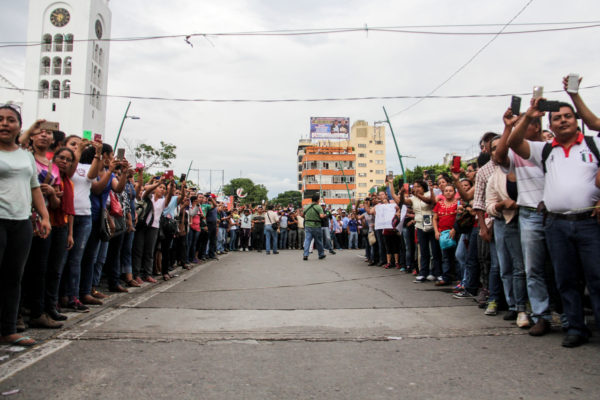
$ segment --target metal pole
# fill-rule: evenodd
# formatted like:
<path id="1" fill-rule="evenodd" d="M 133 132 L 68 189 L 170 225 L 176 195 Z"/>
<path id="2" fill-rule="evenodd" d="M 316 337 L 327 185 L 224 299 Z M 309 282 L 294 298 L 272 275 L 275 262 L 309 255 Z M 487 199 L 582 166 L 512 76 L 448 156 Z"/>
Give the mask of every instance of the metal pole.
<path id="1" fill-rule="evenodd" d="M 209 190 L 212 194 L 212 169 L 210 169 L 209 172 Z"/>
<path id="2" fill-rule="evenodd" d="M 344 179 L 349 198 L 349 204 L 353 203 L 352 202 L 352 198 L 350 192 L 348 183 L 345 177 L 343 165 L 343 161 L 340 161 L 339 164 L 342 174 L 342 176 Z"/>
<path id="3" fill-rule="evenodd" d="M 394 133 L 393 129 L 391 124 L 386 110 L 384 106 L 383 109 L 386 119 L 387 123 L 390 128 L 391 133 L 395 146 L 400 163 L 401 168 L 403 177 L 404 177 L 405 173 L 401 154 L 400 154 L 396 139 Z"/>
<path id="4" fill-rule="evenodd" d="M 113 149 L 115 152 L 117 147 L 117 146 L 121 133 L 124 123 L 125 119 L 127 118 L 127 114 L 131 104 L 131 101 L 129 101 L 129 102 L 122 120 L 118 133 Z"/>

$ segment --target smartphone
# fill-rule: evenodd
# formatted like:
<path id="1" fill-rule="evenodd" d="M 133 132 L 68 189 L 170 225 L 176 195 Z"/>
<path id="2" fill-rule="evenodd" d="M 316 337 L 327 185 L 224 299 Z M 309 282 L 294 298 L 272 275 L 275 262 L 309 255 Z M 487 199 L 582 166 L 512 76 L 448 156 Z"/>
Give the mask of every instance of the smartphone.
<path id="1" fill-rule="evenodd" d="M 560 107 L 560 102 L 556 101 L 540 100 L 538 103 L 538 109 L 541 111 L 545 111 L 554 112 L 559 111 Z"/>
<path id="2" fill-rule="evenodd" d="M 96 142 L 102 143 L 102 134 L 96 133 L 94 135 L 94 139 L 92 139 Z"/>
<path id="3" fill-rule="evenodd" d="M 123 148 L 118 148 L 117 151 L 117 160 L 122 161 L 124 159 L 125 155 L 125 149 Z"/>
<path id="4" fill-rule="evenodd" d="M 165 176 L 169 179 L 173 178 L 174 174 L 173 175 L 173 170 L 167 170 L 165 174 Z"/>
<path id="5" fill-rule="evenodd" d="M 393 181 L 394 177 L 393 171 L 388 171 L 388 180 Z"/>
<path id="6" fill-rule="evenodd" d="M 510 105 L 513 115 L 519 116 L 520 115 L 521 97 L 516 96 L 512 96 L 511 101 L 511 107 Z"/>
<path id="7" fill-rule="evenodd" d="M 92 132 L 88 130 L 85 130 L 84 129 L 82 138 L 88 140 L 88 141 L 92 141 Z"/>
<path id="8" fill-rule="evenodd" d="M 459 173 L 460 172 L 461 164 L 461 156 L 454 156 L 453 155 L 451 172 L 455 173 Z"/>
<path id="9" fill-rule="evenodd" d="M 57 122 L 45 121 L 40 124 L 40 128 L 41 130 L 50 131 L 55 131 L 59 130 L 59 123 Z"/>
<path id="10" fill-rule="evenodd" d="M 533 97 L 534 99 L 543 97 L 543 86 L 534 86 L 533 91 Z"/>
<path id="11" fill-rule="evenodd" d="M 567 92 L 570 93 L 574 94 L 578 93 L 579 85 L 579 80 L 580 78 L 578 74 L 574 73 L 570 73 L 568 76 L 567 88 Z"/>
<path id="12" fill-rule="evenodd" d="M 181 182 L 185 181 L 186 177 L 186 174 L 184 173 L 182 173 L 179 180 L 181 181 L 179 182 Z"/>

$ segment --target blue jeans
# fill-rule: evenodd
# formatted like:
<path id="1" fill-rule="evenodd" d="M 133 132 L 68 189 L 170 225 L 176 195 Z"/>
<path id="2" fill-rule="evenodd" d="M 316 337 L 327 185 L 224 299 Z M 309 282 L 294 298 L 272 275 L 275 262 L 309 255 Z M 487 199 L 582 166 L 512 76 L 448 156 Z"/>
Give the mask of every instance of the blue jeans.
<path id="1" fill-rule="evenodd" d="M 328 227 L 321 227 L 322 233 L 322 239 L 323 247 L 328 250 L 331 251 L 333 250 L 333 246 L 331 241 L 330 232 Z"/>
<path id="2" fill-rule="evenodd" d="M 94 265 L 93 283 L 93 287 L 98 287 L 100 283 L 101 278 L 103 269 L 106 262 L 109 242 L 101 242 L 98 253 L 96 261 Z"/>
<path id="3" fill-rule="evenodd" d="M 287 240 L 288 234 L 287 227 L 281 227 L 279 235 L 279 248 L 281 249 L 285 249 L 287 246 Z"/>
<path id="4" fill-rule="evenodd" d="M 106 273 L 108 277 L 109 288 L 113 289 L 117 287 L 120 283 L 121 265 L 121 249 L 123 245 L 124 234 L 120 234 L 110 239 L 108 243 L 106 256 L 105 259 Z"/>
<path id="5" fill-rule="evenodd" d="M 196 245 L 198 241 L 198 239 L 200 235 L 200 231 L 196 231 L 192 229 L 190 229 L 187 236 L 188 244 L 188 257 L 186 261 L 191 262 L 195 259 Z M 198 257 L 202 257 L 203 253 L 199 248 L 199 252 Z"/>
<path id="6" fill-rule="evenodd" d="M 457 245 L 455 255 L 457 261 L 456 266 L 457 279 L 458 279 L 460 283 L 464 283 L 465 278 L 466 264 L 468 252 L 468 248 L 467 243 L 469 239 L 469 234 L 461 234 L 457 242 Z"/>
<path id="7" fill-rule="evenodd" d="M 374 246 L 378 246 L 378 260 L 380 264 L 384 264 L 386 261 L 386 252 L 385 241 L 383 235 L 383 230 L 381 229 L 376 229 L 375 232 L 376 237 L 377 241 Z"/>
<path id="8" fill-rule="evenodd" d="M 502 296 L 503 289 L 501 280 L 500 275 L 500 269 L 498 259 L 498 254 L 496 248 L 495 237 L 489 244 L 490 262 L 491 260 L 489 275 L 489 282 L 488 286 L 489 292 L 489 301 L 498 301 Z"/>
<path id="9" fill-rule="evenodd" d="M 415 252 L 414 233 L 414 227 L 404 227 L 402 232 L 405 245 L 406 267 L 410 270 L 413 266 L 413 261 Z"/>
<path id="10" fill-rule="evenodd" d="M 550 302 L 547 284 L 545 277 L 545 266 L 547 254 L 546 249 L 546 234 L 544 230 L 543 219 L 542 215 L 528 208 L 520 207 L 519 212 L 519 221 L 521 237 L 521 242 L 526 273 L 527 290 L 532 310 L 532 317 L 536 323 L 539 317 L 550 320 Z"/>
<path id="11" fill-rule="evenodd" d="M 120 258 L 120 263 L 121 273 L 124 274 L 132 273 L 132 257 L 133 241 L 135 232 L 125 232 L 123 242 L 121 249 Z"/>
<path id="12" fill-rule="evenodd" d="M 225 228 L 219 227 L 218 230 L 217 241 L 217 245 L 216 250 L 222 253 L 225 249 L 226 240 L 227 236 L 227 229 Z"/>
<path id="13" fill-rule="evenodd" d="M 94 266 L 96 262 L 101 242 L 99 234 L 100 232 L 100 219 L 92 222 L 90 234 L 86 244 L 81 263 L 81 272 L 79 292 L 80 296 L 89 295 L 91 292 L 94 275 Z"/>
<path id="14" fill-rule="evenodd" d="M 351 231 L 350 234 L 349 239 L 348 248 L 351 248 L 358 249 L 358 232 L 355 232 Z"/>
<path id="15" fill-rule="evenodd" d="M 468 244 L 465 243 L 467 247 L 467 254 L 465 263 L 464 280 L 464 289 L 476 296 L 479 285 L 480 271 L 478 252 L 478 240 L 480 228 L 478 227 L 474 227 L 468 237 Z"/>
<path id="16" fill-rule="evenodd" d="M 417 229 L 417 233 L 421 255 L 419 276 L 426 277 L 429 275 L 440 276 L 441 274 L 441 251 L 439 243 L 436 239 L 434 230 L 426 232 L 420 229 Z M 433 256 L 433 266 L 430 272 L 430 260 Z"/>
<path id="17" fill-rule="evenodd" d="M 278 248 L 277 243 L 278 236 L 276 231 L 272 228 L 272 225 L 268 224 L 270 225 L 265 225 L 264 231 L 266 246 L 266 253 L 269 254 L 272 247 L 273 251 L 273 252 L 277 252 Z"/>
<path id="18" fill-rule="evenodd" d="M 64 267 L 67 251 L 68 225 L 57 227 L 53 227 L 52 231 L 50 251 L 48 257 L 48 264 L 46 274 L 46 289 L 45 306 L 47 310 L 56 309 L 56 305 L 58 302 L 59 289 Z"/>
<path id="19" fill-rule="evenodd" d="M 236 245 L 237 241 L 237 237 L 238 229 L 232 229 L 234 230 L 230 230 L 230 237 L 229 250 L 234 251 L 232 250 L 237 250 L 237 246 Z"/>
<path id="20" fill-rule="evenodd" d="M 324 256 L 324 249 L 322 239 L 323 241 L 323 232 L 321 227 L 305 227 L 305 236 L 303 256 L 308 257 L 311 242 L 314 237 L 315 243 L 315 247 L 317 248 L 319 257 Z"/>
<path id="21" fill-rule="evenodd" d="M 88 216 L 74 216 L 73 233 L 74 245 L 69 251 L 65 263 L 64 273 L 66 274 L 66 280 L 65 295 L 70 298 L 79 296 L 79 289 L 83 255 L 92 227 L 92 223 L 91 216 L 87 215 Z"/>
<path id="22" fill-rule="evenodd" d="M 494 223 L 494 232 L 496 249 L 500 271 L 500 276 L 503 284 L 505 297 L 510 310 L 521 312 L 526 310 L 527 292 L 526 279 L 520 240 L 520 235 L 518 221 L 518 217 L 516 217 L 507 224 L 502 220 L 496 220 Z"/>
<path id="23" fill-rule="evenodd" d="M 587 337 L 590 333 L 585 325 L 583 305 L 583 287 L 582 283 L 584 279 L 587 285 L 597 326 L 600 327 L 600 226 L 595 218 L 577 221 L 568 221 L 548 216 L 545 227 L 546 238 L 555 272 L 556 282 L 563 304 L 563 310 L 568 322 L 568 334 L 574 334 Z"/>
<path id="24" fill-rule="evenodd" d="M 455 253 L 456 247 L 450 247 L 452 248 L 443 249 L 441 250 L 442 254 L 442 279 L 447 283 L 451 282 L 452 277 L 450 275 L 450 271 L 454 270 L 456 262 L 455 261 Z"/>

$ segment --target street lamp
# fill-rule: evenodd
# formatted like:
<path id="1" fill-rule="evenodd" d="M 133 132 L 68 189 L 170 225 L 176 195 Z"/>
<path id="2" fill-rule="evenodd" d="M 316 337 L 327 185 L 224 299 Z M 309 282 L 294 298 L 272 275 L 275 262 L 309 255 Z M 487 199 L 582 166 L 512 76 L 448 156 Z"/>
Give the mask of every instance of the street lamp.
<path id="1" fill-rule="evenodd" d="M 128 112 L 131 105 L 131 101 L 129 101 L 129 102 L 122 120 L 118 133 L 113 149 L 116 149 L 121 133 L 126 117 L 134 120 L 139 120 L 140 118 L 141 117 L 131 115 L 127 115 Z"/>

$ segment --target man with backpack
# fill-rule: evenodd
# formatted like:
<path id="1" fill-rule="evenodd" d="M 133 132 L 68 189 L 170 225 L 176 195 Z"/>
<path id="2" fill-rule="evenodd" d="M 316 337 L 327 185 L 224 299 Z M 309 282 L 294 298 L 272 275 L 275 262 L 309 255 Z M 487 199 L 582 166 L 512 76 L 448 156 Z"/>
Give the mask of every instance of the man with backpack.
<path id="1" fill-rule="evenodd" d="M 600 225 L 596 219 L 597 207 L 600 203 L 600 188 L 595 184 L 599 169 L 600 155 L 598 151 L 600 144 L 600 138 L 585 137 L 578 128 L 574 108 L 568 103 L 559 103 L 558 110 L 549 113 L 550 128 L 556 138 L 550 143 L 524 140 L 527 127 L 534 119 L 543 117 L 545 113 L 540 110 L 540 101 L 545 99 L 538 98 L 533 100 L 531 106 L 517 124 L 508 141 L 509 145 L 520 157 L 542 168 L 544 174 L 543 207 L 545 208 L 544 227 L 551 259 L 555 271 L 557 287 L 563 302 L 563 309 L 568 323 L 567 334 L 561 344 L 565 347 L 577 347 L 587 342 L 590 335 L 584 319 L 582 282 L 584 278 L 588 287 L 596 321 L 600 325 L 600 240 Z"/>

